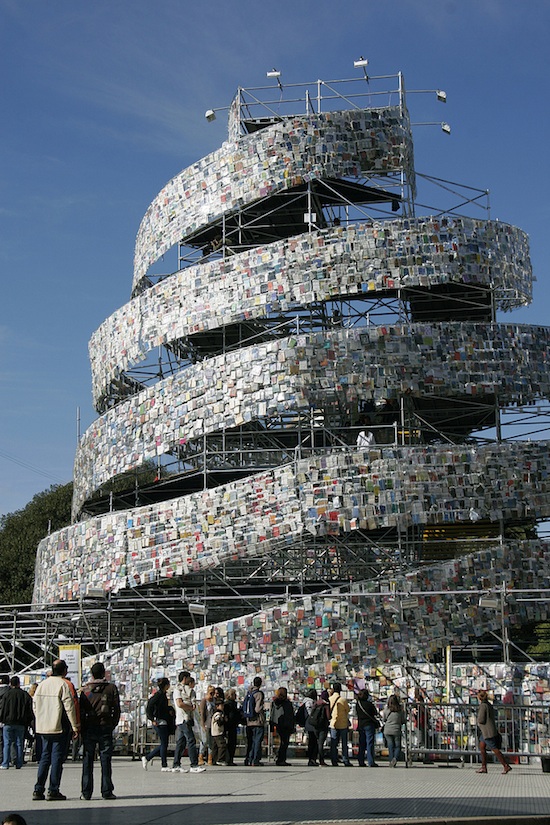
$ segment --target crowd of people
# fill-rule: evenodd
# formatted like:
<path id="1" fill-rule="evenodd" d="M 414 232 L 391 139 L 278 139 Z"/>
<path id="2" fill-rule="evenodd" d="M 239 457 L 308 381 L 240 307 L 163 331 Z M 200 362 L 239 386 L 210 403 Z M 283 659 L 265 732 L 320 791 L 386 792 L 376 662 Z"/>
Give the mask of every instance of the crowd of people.
<path id="1" fill-rule="evenodd" d="M 246 737 L 244 766 L 261 767 L 266 734 L 273 745 L 275 766 L 289 766 L 288 751 L 291 735 L 301 727 L 306 736 L 307 764 L 311 767 L 353 767 L 350 753 L 351 707 L 343 693 L 341 683 L 334 681 L 324 690 L 309 689 L 297 710 L 289 698 L 286 687 L 279 687 L 267 703 L 260 676 L 254 678 L 242 701 L 238 701 L 236 690 L 208 685 L 198 700 L 193 673 L 183 670 L 170 695 L 170 681 L 167 677 L 160 678 L 146 705 L 146 715 L 157 740 L 155 746 L 142 756 L 142 766 L 147 771 L 158 756 L 161 771 L 202 773 L 209 766 L 235 766 L 238 728 L 243 727 Z M 64 762 L 67 758 L 72 739 L 82 743 L 81 800 L 91 800 L 94 788 L 94 759 L 98 753 L 101 770 L 101 796 L 107 800 L 116 799 L 112 774 L 113 734 L 121 715 L 119 694 L 115 684 L 107 680 L 105 668 L 101 661 L 91 665 L 91 679 L 83 685 L 78 693 L 67 675 L 67 664 L 62 660 L 56 660 L 48 677 L 27 691 L 21 688 L 19 678 L 0 676 L 0 722 L 2 770 L 20 769 L 24 763 L 24 741 L 29 730 L 34 741 L 34 754 L 38 767 L 32 800 L 66 800 L 60 788 Z M 381 729 L 387 747 L 389 764 L 394 769 L 402 757 L 402 733 L 406 715 L 398 694 L 391 695 L 381 712 L 364 688 L 354 695 L 358 734 L 357 766 L 378 767 L 375 757 L 376 732 Z M 477 773 L 487 773 L 487 750 L 492 750 L 506 774 L 512 769 L 500 750 L 501 738 L 496 728 L 494 711 L 486 692 L 478 691 L 479 704 L 477 720 L 480 731 L 481 765 Z M 427 718 L 423 697 L 415 691 L 415 730 L 420 738 L 425 734 Z M 170 736 L 176 736 L 172 764 L 167 763 Z M 189 769 L 181 762 L 186 752 L 189 760 Z"/>
<path id="2" fill-rule="evenodd" d="M 279 687 L 267 705 L 261 677 L 256 677 L 240 705 L 235 690 L 208 685 L 202 698 L 198 699 L 195 692 L 195 681 L 190 671 L 182 671 L 173 692 L 173 707 L 168 700 L 169 680 L 163 677 L 147 705 L 147 715 L 158 741 L 155 747 L 142 757 L 143 768 L 147 770 L 155 757 L 160 757 L 161 771 L 186 772 L 180 761 L 186 747 L 192 772 L 201 772 L 209 765 L 231 766 L 235 764 L 238 728 L 242 725 L 246 736 L 245 766 L 262 766 L 262 752 L 267 732 L 275 746 L 274 757 L 276 766 L 289 766 L 288 751 L 291 737 L 298 727 L 305 730 L 308 766 L 337 766 L 352 767 L 349 751 L 350 716 L 351 710 L 348 700 L 342 696 L 342 683 L 334 682 L 325 690 L 310 689 L 297 711 L 289 698 L 286 687 Z M 365 688 L 357 694 L 355 703 L 359 741 L 357 764 L 362 767 L 378 767 L 375 758 L 375 737 L 378 729 L 382 729 L 388 745 L 391 766 L 395 767 L 401 756 L 401 731 L 406 718 L 397 695 L 393 695 L 381 715 Z M 168 742 L 170 734 L 175 734 L 174 764 L 168 765 Z"/>

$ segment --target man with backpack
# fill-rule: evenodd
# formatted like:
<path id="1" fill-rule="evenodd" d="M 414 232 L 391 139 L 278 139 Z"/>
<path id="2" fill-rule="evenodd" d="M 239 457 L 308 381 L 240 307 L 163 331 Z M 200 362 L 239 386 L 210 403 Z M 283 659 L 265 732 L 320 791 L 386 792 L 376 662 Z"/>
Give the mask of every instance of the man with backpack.
<path id="1" fill-rule="evenodd" d="M 97 661 L 91 668 L 92 680 L 83 686 L 80 696 L 80 707 L 83 743 L 82 790 L 81 799 L 90 800 L 93 792 L 93 767 L 95 750 L 98 745 L 101 768 L 101 792 L 103 799 L 115 799 L 112 774 L 113 732 L 120 719 L 120 702 L 117 686 L 105 679 L 105 666 Z"/>
<path id="2" fill-rule="evenodd" d="M 247 742 L 247 751 L 245 761 L 245 765 L 256 766 L 261 766 L 261 756 L 262 746 L 265 730 L 264 694 L 260 689 L 263 680 L 258 676 L 254 678 L 252 687 L 247 693 L 244 701 L 242 710 L 244 719 L 246 724 Z"/>

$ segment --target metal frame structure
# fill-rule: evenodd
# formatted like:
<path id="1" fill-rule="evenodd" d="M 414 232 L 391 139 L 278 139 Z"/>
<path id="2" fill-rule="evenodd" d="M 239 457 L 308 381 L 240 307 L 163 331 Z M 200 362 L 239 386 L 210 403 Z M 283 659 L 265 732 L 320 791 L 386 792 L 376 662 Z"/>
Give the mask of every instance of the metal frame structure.
<path id="1" fill-rule="evenodd" d="M 21 663 L 16 627 L 29 620 L 30 658 L 35 664 L 56 634 L 81 639 L 90 651 L 99 639 L 110 646 L 195 626 L 187 605 L 197 600 L 209 606 L 208 622 L 261 608 L 265 601 L 344 588 L 351 583 L 380 579 L 508 538 L 515 530 L 531 536 L 535 522 L 527 513 L 520 520 L 426 527 L 363 529 L 323 537 L 304 534 L 291 545 L 249 558 L 237 558 L 210 570 L 194 572 L 144 588 L 125 589 L 89 606 L 85 599 L 36 611 L 32 621 L 23 605 L 0 617 L 0 636 L 6 657 Z M 223 427 L 161 452 L 155 459 L 100 485 L 85 501 L 78 518 L 85 519 L 206 490 L 314 455 L 348 450 L 356 445 L 357 435 L 368 419 L 378 445 L 466 444 L 499 442 L 547 434 L 550 422 L 550 407 L 547 400 L 504 408 L 497 394 L 475 397 L 459 394 L 450 398 L 416 397 L 402 391 L 395 404 L 383 406 L 340 403 L 325 409 L 322 404 L 257 417 L 238 426 Z M 336 328 L 370 331 L 375 326 L 470 320 L 493 326 L 498 306 L 518 304 L 517 295 L 507 296 L 493 287 L 463 282 L 432 288 L 400 285 L 352 297 L 343 293 L 250 318 L 171 340 L 139 363 L 119 371 L 97 408 L 102 414 L 169 376 L 253 345 L 276 341 L 290 334 L 328 334 Z M 470 206 L 490 216 L 489 192 L 419 175 L 421 194 L 417 199 L 415 174 L 404 165 L 399 169 L 331 178 L 311 177 L 293 186 L 253 199 L 186 233 L 177 245 L 177 272 L 216 260 L 228 260 L 241 252 L 330 227 L 396 220 L 397 211 L 405 222 L 421 207 L 427 184 L 435 184 L 448 201 L 430 211 L 437 216 L 462 214 Z M 297 102 L 303 102 L 306 114 L 332 112 L 345 105 L 352 109 L 377 111 L 381 101 L 396 108 L 408 122 L 406 94 L 402 74 L 371 78 L 364 73 L 363 78 L 284 85 L 277 74 L 277 85 L 239 90 L 229 110 L 230 139 L 252 141 L 256 133 L 292 118 Z M 142 294 L 171 275 L 148 271 L 135 288 L 134 296 Z"/>

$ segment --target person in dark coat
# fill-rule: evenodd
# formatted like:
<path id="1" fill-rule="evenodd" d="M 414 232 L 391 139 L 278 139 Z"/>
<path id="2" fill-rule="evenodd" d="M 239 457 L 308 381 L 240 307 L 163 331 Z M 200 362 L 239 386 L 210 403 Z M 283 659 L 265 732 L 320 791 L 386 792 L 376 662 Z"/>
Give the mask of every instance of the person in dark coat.
<path id="1" fill-rule="evenodd" d="M 89 801 L 93 792 L 93 771 L 95 751 L 98 747 L 101 769 L 101 792 L 103 799 L 115 799 L 112 776 L 113 732 L 119 722 L 121 710 L 118 690 L 114 683 L 108 681 L 105 677 L 105 666 L 100 662 L 95 662 L 91 668 L 92 680 L 83 686 L 80 695 L 80 709 L 83 749 L 82 779 L 81 784 L 82 798 Z"/>
<path id="2" fill-rule="evenodd" d="M 224 715 L 226 738 L 226 747 L 227 765 L 235 765 L 234 760 L 237 742 L 237 730 L 242 721 L 241 712 L 237 702 L 237 695 L 235 689 L 231 688 L 226 693 L 224 707 Z"/>
<path id="3" fill-rule="evenodd" d="M 270 729 L 277 732 L 280 740 L 279 747 L 276 758 L 276 766 L 290 766 L 286 760 L 290 737 L 295 728 L 295 716 L 293 706 L 287 696 L 287 689 L 281 686 L 277 691 L 272 705 L 270 719 Z"/>
<path id="4" fill-rule="evenodd" d="M 3 758 L 1 767 L 5 770 L 9 769 L 12 745 L 15 746 L 15 769 L 20 769 L 23 764 L 23 747 L 25 732 L 32 721 L 33 716 L 31 699 L 27 692 L 21 689 L 19 677 L 14 675 L 10 680 L 10 687 L 2 696 L 0 707 L 0 720 L 3 724 Z"/>
<path id="5" fill-rule="evenodd" d="M 374 751 L 375 737 L 376 730 L 379 726 L 378 713 L 373 703 L 370 699 L 368 690 L 364 689 L 359 692 L 356 702 L 356 707 L 358 723 L 359 740 L 358 753 L 358 763 L 360 767 L 377 767 Z"/>
<path id="6" fill-rule="evenodd" d="M 149 763 L 157 756 L 160 755 L 161 761 L 161 771 L 172 771 L 168 766 L 167 759 L 168 744 L 170 733 L 174 724 L 173 708 L 169 705 L 167 694 L 171 684 L 167 678 L 162 678 L 158 680 L 158 691 L 152 695 L 147 704 L 146 715 L 151 722 L 159 740 L 159 744 L 146 756 L 142 756 L 142 766 L 147 771 Z"/>

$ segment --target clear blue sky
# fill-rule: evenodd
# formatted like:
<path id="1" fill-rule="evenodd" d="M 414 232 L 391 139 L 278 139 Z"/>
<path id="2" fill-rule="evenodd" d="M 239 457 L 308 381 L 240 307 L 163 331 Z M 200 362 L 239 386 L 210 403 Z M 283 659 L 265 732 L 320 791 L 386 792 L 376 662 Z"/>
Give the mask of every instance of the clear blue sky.
<path id="1" fill-rule="evenodd" d="M 415 131 L 416 169 L 491 191 L 492 217 L 518 225 L 529 233 L 536 278 L 534 305 L 506 318 L 545 325 L 550 301 L 544 244 L 550 222 L 546 186 L 550 183 L 548 62 L 550 5 L 546 0 L 353 0 L 341 5 L 329 0 L 191 2 L 187 0 L 0 0 L 1 117 L 0 122 L 0 263 L 2 274 L 0 305 L 0 514 L 15 511 L 52 483 L 70 481 L 76 438 L 76 409 L 80 406 L 82 432 L 93 420 L 87 347 L 91 332 L 130 297 L 134 238 L 146 207 L 169 178 L 220 144 L 225 137 L 225 118 L 208 125 L 203 116 L 206 108 L 228 105 L 237 87 L 263 85 L 266 71 L 276 66 L 288 82 L 353 77 L 353 59 L 368 56 L 372 75 L 404 72 L 408 89 L 446 89 L 446 108 L 434 102 L 427 119 L 446 120 L 453 126 L 450 138 L 429 128 Z"/>

